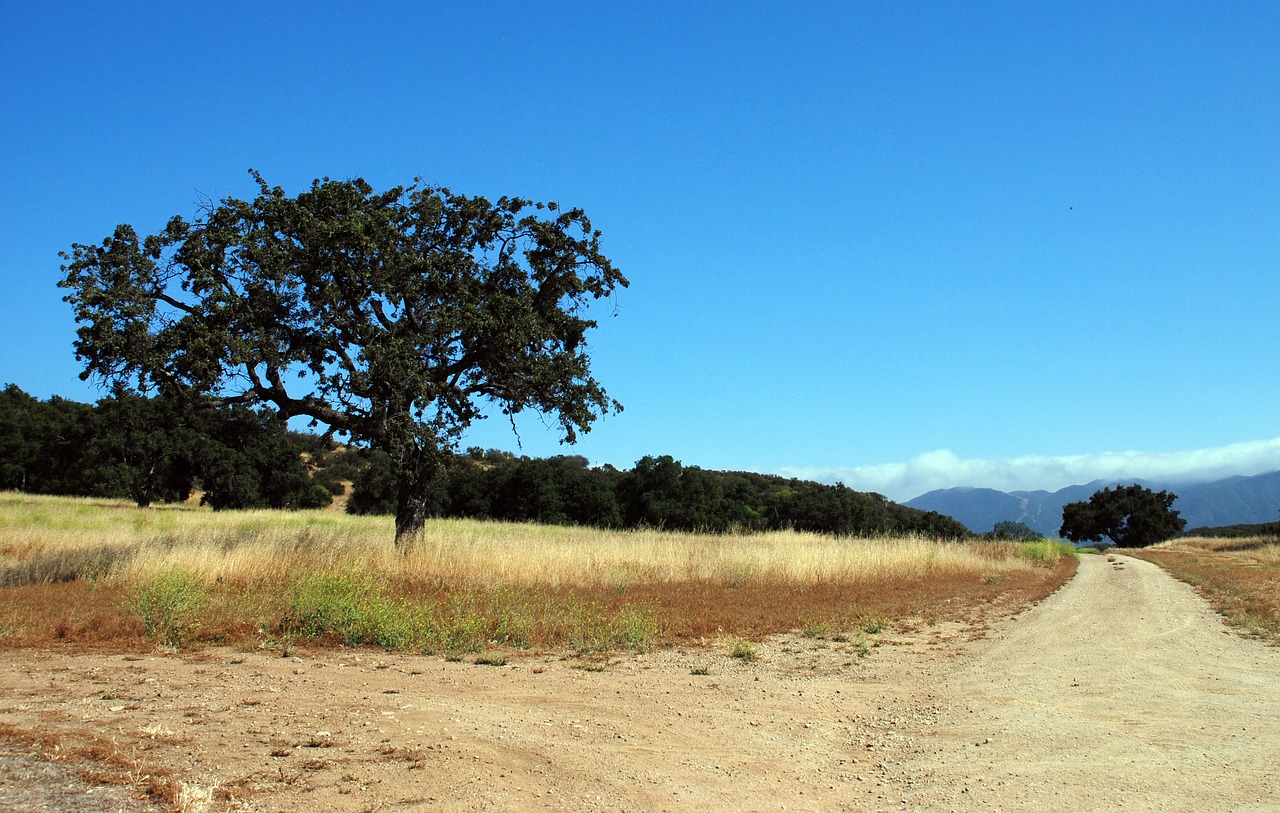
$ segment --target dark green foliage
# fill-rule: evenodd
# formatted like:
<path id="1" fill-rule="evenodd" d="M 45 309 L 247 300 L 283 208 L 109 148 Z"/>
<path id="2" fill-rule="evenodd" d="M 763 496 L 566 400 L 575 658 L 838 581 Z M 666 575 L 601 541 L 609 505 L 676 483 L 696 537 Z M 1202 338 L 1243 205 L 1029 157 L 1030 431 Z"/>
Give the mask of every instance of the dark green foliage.
<path id="1" fill-rule="evenodd" d="M 42 403 L 11 384 L 0 393 L 0 488 L 39 493 L 128 498 L 140 505 L 185 500 L 197 486 L 204 490 L 203 500 L 215 508 L 316 508 L 332 502 L 331 490 L 311 477 L 302 458 L 303 450 L 325 441 L 287 431 L 282 420 L 240 407 L 214 408 L 209 403 L 168 397 L 146 398 L 121 389 L 91 406 L 54 398 Z"/>
<path id="2" fill-rule="evenodd" d="M 845 535 L 850 534 L 884 533 L 899 530 L 885 500 L 875 495 L 854 491 L 840 484 L 833 487 L 814 483 L 793 480 L 773 493 L 767 503 L 767 514 L 773 518 L 775 526 L 793 528 L 797 530 Z"/>
<path id="3" fill-rule="evenodd" d="M 622 527 L 622 518 L 616 495 L 616 483 L 621 475 L 611 468 L 592 469 L 585 458 L 571 456 L 551 458 L 556 467 L 556 480 L 559 493 L 565 507 L 565 517 L 571 523 L 607 528 Z"/>
<path id="4" fill-rule="evenodd" d="M 390 457 L 385 452 L 375 451 L 366 456 L 366 468 L 359 472 L 354 479 L 352 493 L 346 505 L 347 513 L 359 515 L 394 515 L 396 511 L 397 479 Z M 429 497 L 427 505 L 428 515 L 441 515 L 441 508 L 439 496 L 440 490 L 438 486 Z"/>
<path id="5" fill-rule="evenodd" d="M 367 449 L 337 446 L 330 439 L 304 432 L 289 432 L 290 436 L 302 450 L 313 480 L 335 496 L 347 493 L 347 483 L 353 482 L 370 464 L 370 458 L 378 452 Z"/>
<path id="6" fill-rule="evenodd" d="M 988 539 L 1003 540 L 1027 540 L 1041 538 L 1042 535 L 1022 522 L 1010 521 L 1000 521 L 995 524 L 992 531 L 985 535 Z"/>
<path id="7" fill-rule="evenodd" d="M 447 496 L 441 513 L 448 516 L 487 519 L 494 517 L 493 503 L 496 497 L 497 481 L 504 477 L 503 473 L 513 466 L 519 465 L 519 459 L 509 454 L 492 451 L 486 453 L 478 449 L 472 449 L 466 456 L 454 461 L 448 470 L 448 482 L 445 488 Z"/>
<path id="8" fill-rule="evenodd" d="M 396 482 L 397 542 L 417 538 L 451 451 L 466 427 L 491 403 L 508 416 L 529 409 L 555 417 L 565 441 L 571 442 L 600 416 L 621 408 L 591 376 L 584 336 L 596 323 L 585 315 L 592 301 L 611 296 L 626 280 L 602 253 L 599 235 L 583 211 L 507 197 L 494 202 L 417 184 L 376 193 L 364 180 L 316 180 L 308 191 L 291 198 L 253 172 L 260 194 L 249 202 L 228 197 L 191 222 L 175 216 L 161 233 L 142 238 L 125 224 L 98 245 L 76 244 L 65 257 L 63 281 L 79 324 L 76 354 L 85 364 L 83 376 L 143 389 L 214 397 L 223 405 L 271 406 L 285 419 L 304 417 L 388 454 Z M 249 485 L 230 481 L 221 491 L 229 496 L 249 492 Z"/>
<path id="9" fill-rule="evenodd" d="M 455 462 L 449 481 L 464 480 L 468 466 L 491 485 L 487 513 L 491 518 L 517 521 L 532 521 L 550 524 L 574 524 L 601 527 L 618 527 L 621 523 L 617 502 L 609 483 L 591 470 L 585 458 L 559 456 L 546 459 L 521 459 L 506 465 L 492 467 L 487 470 L 464 459 Z M 450 515 L 469 516 L 466 503 L 455 505 L 454 492 L 450 489 Z M 468 503 L 477 503 L 474 492 L 468 498 Z"/>
<path id="10" fill-rule="evenodd" d="M 89 471 L 93 484 L 90 493 L 106 496 L 126 495 L 143 508 L 155 502 L 173 502 L 185 500 L 191 492 L 195 475 L 194 452 L 202 441 L 193 425 L 193 411 L 189 405 L 172 398 L 147 398 L 118 389 L 111 397 L 100 400 L 91 414 L 90 429 L 82 455 L 83 466 Z"/>
<path id="11" fill-rule="evenodd" d="M 58 399 L 41 402 L 11 385 L 0 394 L 0 487 L 34 492 L 173 500 L 201 487 L 205 502 L 217 509 L 261 507 L 303 508 L 327 505 L 344 480 L 355 484 L 346 509 L 354 514 L 394 514 L 400 484 L 390 456 L 382 451 L 335 446 L 320 436 L 288 431 L 282 420 L 239 406 L 220 408 L 164 398 L 148 399 L 122 391 L 91 406 Z M 747 472 L 716 472 L 685 465 L 669 456 L 642 458 L 631 471 L 591 466 L 581 455 L 534 459 L 494 450 L 471 449 L 464 455 L 447 455 L 441 475 L 422 496 L 424 515 L 583 525 L 605 528 L 648 526 L 676 530 L 716 532 L 786 529 L 846 535 L 916 532 L 949 539 L 971 536 L 964 527 L 950 517 L 900 506 L 881 496 L 813 482 Z"/>
<path id="12" fill-rule="evenodd" d="M 428 515 L 537 522 L 549 524 L 572 524 L 611 528 L 621 526 L 621 520 L 612 486 L 614 478 L 605 469 L 591 469 L 584 457 L 527 458 L 494 451 L 471 450 L 467 455 L 451 458 L 442 477 L 428 497 Z M 378 454 L 356 481 L 346 510 L 356 514 L 386 514 L 394 511 L 396 485 L 389 459 Z"/>
<path id="13" fill-rule="evenodd" d="M 216 509 L 265 507 L 295 509 L 324 507 L 332 501 L 332 494 L 324 486 L 312 480 L 302 459 L 302 447 L 296 434 L 288 432 L 282 420 L 273 416 L 265 416 L 243 407 L 232 407 L 219 410 L 207 410 L 200 414 L 200 440 L 193 454 L 204 492 L 202 500 Z"/>
<path id="14" fill-rule="evenodd" d="M 914 532 L 945 539 L 965 539 L 973 536 L 966 526 L 949 516 L 933 511 L 922 512 L 897 503 L 888 503 L 888 509 L 893 525 L 893 532 L 904 533 Z"/>
<path id="15" fill-rule="evenodd" d="M 895 504 L 876 494 L 857 492 L 847 488 L 748 472 L 717 472 L 684 465 L 669 456 L 645 457 L 630 471 L 620 472 L 609 466 L 591 468 L 582 457 L 556 457 L 544 460 L 519 457 L 503 452 L 474 449 L 450 462 L 440 490 L 431 496 L 431 515 L 595 526 L 604 528 L 651 527 L 676 531 L 745 532 L 786 529 L 841 535 L 869 535 L 887 533 L 919 533 L 951 539 L 971 537 L 966 528 L 952 518 Z M 392 513 L 395 485 L 388 462 L 376 460 L 357 481 L 347 509 L 353 513 Z"/>
<path id="16" fill-rule="evenodd" d="M 1097 542 L 1105 536 L 1110 539 L 1119 547 L 1145 547 L 1177 536 L 1185 527 L 1186 523 L 1172 507 L 1176 495 L 1166 491 L 1154 492 L 1138 484 L 1104 489 L 1093 494 L 1088 501 L 1069 503 L 1063 508 L 1063 523 L 1059 531 L 1060 535 L 1077 543 L 1084 541 Z"/>
<path id="17" fill-rule="evenodd" d="M 1280 536 L 1280 523 L 1267 523 L 1239 524 L 1234 525 L 1190 528 L 1184 531 L 1181 535 L 1187 537 L 1220 538 L 1240 538 L 1253 537 Z"/>
<path id="18" fill-rule="evenodd" d="M 659 457 L 645 456 L 619 482 L 616 491 L 623 521 L 629 527 L 643 526 L 667 529 L 721 532 L 730 528 L 731 510 L 724 497 L 723 485 L 719 477 L 696 467 L 686 467 L 667 454 Z"/>
<path id="19" fill-rule="evenodd" d="M 90 433 L 91 407 L 54 396 L 44 403 L 10 383 L 0 394 L 0 489 L 25 491 L 33 493 L 90 494 L 91 483 L 83 469 L 81 453 Z"/>

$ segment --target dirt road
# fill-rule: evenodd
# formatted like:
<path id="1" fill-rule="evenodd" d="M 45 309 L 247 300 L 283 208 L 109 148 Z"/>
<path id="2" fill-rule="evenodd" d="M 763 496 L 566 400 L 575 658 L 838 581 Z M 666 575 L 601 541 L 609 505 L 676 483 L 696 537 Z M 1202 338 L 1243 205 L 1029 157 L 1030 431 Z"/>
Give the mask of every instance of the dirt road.
<path id="1" fill-rule="evenodd" d="M 45 736 L 41 749 L 72 770 L 85 767 L 76 752 L 108 745 L 135 776 L 165 774 L 186 810 L 463 811 L 496 810 L 625 811 L 869 811 L 893 810 L 1280 811 L 1275 774 L 1280 745 L 1280 652 L 1228 634 L 1192 591 L 1145 562 L 1086 557 L 1075 580 L 1041 605 L 984 633 L 983 625 L 928 624 L 883 634 L 869 652 L 864 644 L 785 636 L 761 645 L 756 660 L 730 658 L 725 643 L 613 659 L 604 666 L 551 655 L 524 655 L 498 667 L 401 654 L 321 652 L 286 658 L 267 652 L 212 651 L 190 656 L 7 652 L 0 664 L 0 726 L 12 733 Z M 29 788 L 0 781 L 0 808 L 18 798 L 44 810 Z"/>
<path id="2" fill-rule="evenodd" d="M 1085 557 L 1073 582 L 993 637 L 941 685 L 945 708 L 928 734 L 918 737 L 895 774 L 910 808 L 928 810 L 990 809 L 1040 811 L 1280 811 L 1280 651 L 1230 634 L 1189 587 L 1172 579 L 1153 564 L 1130 558 Z"/>

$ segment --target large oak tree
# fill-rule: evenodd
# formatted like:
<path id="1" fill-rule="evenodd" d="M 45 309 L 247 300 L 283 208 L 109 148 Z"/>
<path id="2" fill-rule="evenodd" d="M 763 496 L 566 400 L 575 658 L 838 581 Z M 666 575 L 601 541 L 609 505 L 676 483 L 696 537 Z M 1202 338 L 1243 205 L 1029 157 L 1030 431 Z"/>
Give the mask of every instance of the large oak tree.
<path id="1" fill-rule="evenodd" d="M 1184 530 L 1186 522 L 1172 506 L 1178 495 L 1166 491 L 1154 492 L 1137 484 L 1103 489 L 1094 493 L 1088 500 L 1070 503 L 1064 506 L 1062 525 L 1059 530 L 1059 535 L 1078 543 L 1084 541 L 1099 542 L 1105 535 L 1119 547 L 1146 547 L 1174 537 Z"/>
<path id="2" fill-rule="evenodd" d="M 564 442 L 572 442 L 600 416 L 622 409 L 592 376 L 585 343 L 591 301 L 609 297 L 628 282 L 601 251 L 600 236 L 582 210 L 505 197 L 494 202 L 419 183 L 377 192 L 363 180 L 319 180 L 294 198 L 253 173 L 260 192 L 253 200 L 210 201 L 191 222 L 177 215 L 160 233 L 141 238 L 125 224 L 99 244 L 76 244 L 65 257 L 63 286 L 79 323 L 76 353 L 85 366 L 82 376 L 115 385 L 273 408 L 284 418 L 303 417 L 389 453 L 397 480 L 396 543 L 406 550 L 422 535 L 429 491 L 466 427 L 493 405 L 510 417 L 528 408 L 556 418 Z"/>

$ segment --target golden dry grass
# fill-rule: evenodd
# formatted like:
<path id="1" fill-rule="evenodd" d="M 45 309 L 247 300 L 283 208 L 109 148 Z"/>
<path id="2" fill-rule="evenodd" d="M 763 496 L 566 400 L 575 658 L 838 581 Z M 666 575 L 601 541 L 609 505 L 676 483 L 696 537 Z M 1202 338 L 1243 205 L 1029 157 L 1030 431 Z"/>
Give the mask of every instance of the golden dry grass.
<path id="1" fill-rule="evenodd" d="M 679 640 L 727 632 L 756 635 L 798 628 L 810 622 L 849 623 L 863 614 L 954 613 L 1014 593 L 1027 601 L 1053 589 L 1073 570 L 1069 562 L 1034 563 L 1010 543 L 946 543 L 919 537 L 859 539 L 786 532 L 744 536 L 625 531 L 457 520 L 429 521 L 423 543 L 408 556 L 395 551 L 391 519 L 347 516 L 330 512 L 214 512 L 185 506 L 140 510 L 124 502 L 44 497 L 6 493 L 0 499 L 0 638 L 16 643 L 55 638 L 86 642 L 138 638 L 141 628 L 128 603 L 142 585 L 173 571 L 188 574 L 209 589 L 209 603 L 203 610 L 200 638 L 235 641 L 269 633 L 290 585 L 315 574 L 358 573 L 375 580 L 388 598 L 426 607 L 455 607 L 461 599 L 494 605 L 494 595 L 544 617 L 587 606 L 607 615 L 638 606 L 655 618 L 664 639 Z M 554 623 L 543 623 L 533 631 L 530 643 L 555 645 Z"/>
<path id="2" fill-rule="evenodd" d="M 1192 585 L 1229 623 L 1247 633 L 1274 642 L 1280 642 L 1280 545 L 1274 537 L 1224 538 L 1205 538 L 1192 537 L 1170 541 L 1147 549 L 1124 552 L 1158 564 L 1177 578 Z"/>

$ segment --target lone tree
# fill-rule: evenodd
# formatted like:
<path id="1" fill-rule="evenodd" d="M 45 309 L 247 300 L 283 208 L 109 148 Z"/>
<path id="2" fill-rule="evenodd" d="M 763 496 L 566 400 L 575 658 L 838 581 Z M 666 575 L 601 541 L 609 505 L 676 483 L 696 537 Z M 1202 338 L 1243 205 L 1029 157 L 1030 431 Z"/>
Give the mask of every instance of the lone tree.
<path id="1" fill-rule="evenodd" d="M 988 534 L 991 538 L 999 540 L 1009 539 L 1016 540 L 1029 540 L 1038 538 L 1042 536 L 1023 522 L 1007 520 L 994 523 L 993 530 Z"/>
<path id="2" fill-rule="evenodd" d="M 260 192 L 253 200 L 209 201 L 191 223 L 176 215 L 161 232 L 140 240 L 132 226 L 121 225 L 99 245 L 75 245 L 64 257 L 62 286 L 79 324 L 75 353 L 85 366 L 81 376 L 143 391 L 158 390 L 213 402 L 274 408 L 282 418 L 304 417 L 389 454 L 397 482 L 396 545 L 406 551 L 421 537 L 430 490 L 464 430 L 492 403 L 511 419 L 527 408 L 557 419 L 563 442 L 571 443 L 601 415 L 622 410 L 591 375 L 584 336 L 597 323 L 585 315 L 591 301 L 607 297 L 628 282 L 601 251 L 600 236 L 583 211 L 506 196 L 495 202 L 416 182 L 377 193 L 363 180 L 316 180 L 306 192 L 290 197 L 251 170 Z"/>
<path id="3" fill-rule="evenodd" d="M 1074 542 L 1088 541 L 1099 542 L 1104 535 L 1120 547 L 1146 547 L 1176 536 L 1185 528 L 1186 522 L 1171 506 L 1178 496 L 1166 491 L 1154 492 L 1138 484 L 1104 489 L 1093 494 L 1088 500 L 1071 503 L 1063 507 L 1063 523 L 1058 533 Z"/>

